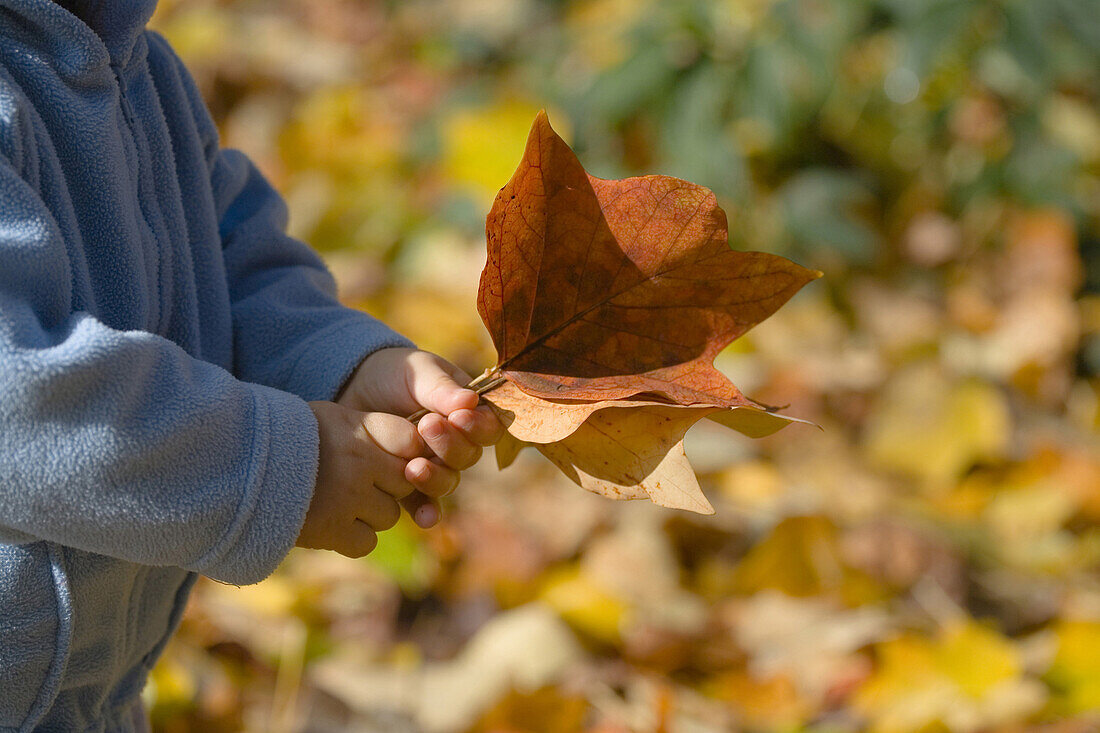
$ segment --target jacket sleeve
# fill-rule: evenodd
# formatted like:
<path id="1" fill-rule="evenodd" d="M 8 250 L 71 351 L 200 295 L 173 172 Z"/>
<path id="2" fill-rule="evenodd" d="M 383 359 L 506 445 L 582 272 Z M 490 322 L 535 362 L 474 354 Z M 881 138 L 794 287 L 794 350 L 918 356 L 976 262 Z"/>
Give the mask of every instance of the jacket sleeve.
<path id="1" fill-rule="evenodd" d="M 269 574 L 292 546 L 311 498 L 317 463 L 317 428 L 312 412 L 301 398 L 272 388 L 240 381 L 219 367 L 193 358 L 172 342 L 147 332 L 115 330 L 84 312 L 70 312 L 70 270 L 65 241 L 43 201 L 3 157 L 0 161 L 0 543 L 46 540 L 144 564 L 180 566 L 237 585 L 257 581 Z"/>
<path id="2" fill-rule="evenodd" d="M 287 210 L 284 202 L 246 156 L 235 150 L 216 149 L 212 154 L 212 184 L 229 283 L 234 333 L 235 372 L 239 378 L 289 391 L 307 400 L 333 399 L 342 384 L 366 355 L 383 348 L 414 345 L 366 313 L 339 304 L 332 276 L 312 248 L 286 234 Z"/>
<path id="3" fill-rule="evenodd" d="M 317 254 L 306 244 L 286 235 L 287 213 L 285 202 L 243 152 L 220 148 L 217 129 L 190 73 L 163 36 L 147 30 L 152 53 L 171 67 L 187 100 L 208 167 L 229 285 L 234 335 L 234 373 L 239 378 L 290 392 L 308 400 L 331 400 L 355 368 L 369 354 L 386 347 L 413 347 L 412 343 L 366 313 L 344 306 L 337 300 L 334 280 Z"/>

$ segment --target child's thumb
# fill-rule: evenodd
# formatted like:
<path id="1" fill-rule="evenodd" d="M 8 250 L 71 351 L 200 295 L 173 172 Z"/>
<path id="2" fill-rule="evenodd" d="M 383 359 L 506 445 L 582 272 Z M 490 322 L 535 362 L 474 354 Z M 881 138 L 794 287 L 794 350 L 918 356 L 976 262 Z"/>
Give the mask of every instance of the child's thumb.
<path id="1" fill-rule="evenodd" d="M 425 358 L 417 359 L 411 365 L 411 391 L 416 402 L 424 408 L 446 416 L 458 409 L 474 409 L 478 404 L 479 398 L 477 393 L 463 386 L 471 380 L 461 369 L 432 354 L 422 352 Z"/>

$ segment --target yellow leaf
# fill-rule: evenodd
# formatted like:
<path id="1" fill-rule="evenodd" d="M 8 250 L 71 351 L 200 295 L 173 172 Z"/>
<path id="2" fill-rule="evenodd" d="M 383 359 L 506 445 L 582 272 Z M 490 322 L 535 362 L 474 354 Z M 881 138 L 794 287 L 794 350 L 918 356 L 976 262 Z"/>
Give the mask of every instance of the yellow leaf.
<path id="1" fill-rule="evenodd" d="M 871 461 L 884 468 L 913 476 L 933 485 L 946 483 L 956 479 L 977 462 L 1003 456 L 1011 431 L 1011 421 L 1005 397 L 994 387 L 978 381 L 953 383 L 933 366 L 924 365 L 901 373 L 888 386 L 868 423 L 865 446 Z"/>
<path id="2" fill-rule="evenodd" d="M 1073 561 L 1074 547 L 1071 534 L 1062 531 L 1063 524 L 1075 513 L 1071 497 L 1052 486 L 1039 483 L 1031 486 L 1006 488 L 995 494 L 982 516 L 994 535 L 998 554 L 1012 566 L 1057 572 Z"/>
<path id="3" fill-rule="evenodd" d="M 622 624 L 629 610 L 624 602 L 601 587 L 596 582 L 577 567 L 570 567 L 548 574 L 539 598 L 555 610 L 561 618 L 575 628 L 599 640 L 615 644 L 619 643 Z"/>
<path id="4" fill-rule="evenodd" d="M 877 733 L 901 733 L 941 725 L 951 730 L 968 731 L 1024 720 L 1044 703 L 1045 690 L 1037 681 L 1024 676 L 1020 653 L 1014 643 L 995 630 L 968 620 L 946 629 L 936 638 L 930 639 L 911 633 L 876 645 L 878 663 L 876 671 L 855 696 L 854 707 L 871 721 L 871 730 Z"/>
<path id="5" fill-rule="evenodd" d="M 232 29 L 227 15 L 210 6 L 198 5 L 181 12 L 176 12 L 169 18 L 163 7 L 159 7 L 154 22 L 158 24 L 158 28 L 170 41 L 174 50 L 185 60 L 189 68 L 218 61 L 232 42 Z"/>
<path id="6" fill-rule="evenodd" d="M 443 173 L 453 185 L 468 190 L 486 210 L 504 181 L 509 180 L 515 167 L 515 161 L 522 157 L 532 119 L 540 112 L 540 107 L 514 99 L 504 99 L 482 107 L 461 109 L 445 119 L 441 133 L 443 145 L 442 165 Z M 568 131 L 559 121 L 558 128 L 563 137 L 569 138 Z M 554 119 L 561 121 L 568 119 L 563 113 L 554 113 Z"/>
<path id="7" fill-rule="evenodd" d="M 1059 713 L 1076 714 L 1100 710 L 1100 621 L 1061 621 L 1054 627 L 1058 643 L 1056 655 L 1046 677 L 1053 687 L 1061 693 L 1056 702 Z"/>
<path id="8" fill-rule="evenodd" d="M 152 697 L 151 703 L 161 708 L 183 706 L 192 703 L 197 691 L 195 676 L 189 669 L 170 656 L 161 659 L 151 672 L 148 683 L 152 693 L 143 693 L 143 697 L 147 694 Z"/>
<path id="9" fill-rule="evenodd" d="M 836 528 L 828 518 L 818 516 L 789 517 L 774 527 L 771 533 L 749 551 L 739 564 L 735 574 L 735 592 L 750 594 L 766 589 L 774 589 L 794 597 L 805 597 L 820 594 L 824 589 L 837 587 L 840 583 L 843 571 L 837 546 Z"/>
<path id="10" fill-rule="evenodd" d="M 849 605 L 856 605 L 882 599 L 886 594 L 886 589 L 864 574 L 844 565 L 838 543 L 837 529 L 828 518 L 821 516 L 799 516 L 785 519 L 775 526 L 770 534 L 750 550 L 735 569 L 731 592 L 748 595 L 765 590 L 776 590 L 793 597 L 806 597 L 830 594 Z"/>
<path id="11" fill-rule="evenodd" d="M 935 650 L 936 666 L 965 693 L 976 698 L 983 696 L 1001 682 L 1014 678 L 1021 673 L 1021 663 L 1018 652 L 1009 640 L 994 630 L 975 623 L 965 623 L 948 630 L 940 640 Z"/>
<path id="12" fill-rule="evenodd" d="M 321 87 L 304 98 L 294 111 L 295 120 L 284 132 L 283 145 L 288 157 L 304 167 L 326 169 L 347 177 L 375 176 L 379 170 L 397 169 L 405 130 L 385 116 L 376 112 L 378 106 L 369 91 L 357 86 L 342 85 Z"/>

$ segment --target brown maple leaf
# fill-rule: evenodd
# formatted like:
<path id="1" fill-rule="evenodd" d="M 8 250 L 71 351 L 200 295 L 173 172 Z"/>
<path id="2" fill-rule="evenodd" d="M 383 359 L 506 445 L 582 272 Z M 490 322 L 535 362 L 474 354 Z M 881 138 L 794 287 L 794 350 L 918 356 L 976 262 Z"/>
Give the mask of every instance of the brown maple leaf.
<path id="1" fill-rule="evenodd" d="M 708 188 L 662 175 L 605 181 L 588 175 L 570 148 L 551 128 L 544 112 L 534 122 L 521 163 L 509 183 L 499 192 L 487 219 L 488 260 L 481 279 L 477 306 L 498 350 L 498 370 L 529 394 L 554 399 L 609 400 L 648 394 L 682 405 L 748 406 L 751 402 L 711 363 L 719 351 L 775 311 L 818 273 L 771 254 L 730 250 L 725 215 Z"/>
<path id="2" fill-rule="evenodd" d="M 532 127 L 524 157 L 511 181 L 499 193 L 487 219 L 488 260 L 481 278 L 478 307 L 498 349 L 498 364 L 473 383 L 507 428 L 507 437 L 497 445 L 497 465 L 506 468 L 526 445 L 535 446 L 570 478 L 588 490 L 618 499 L 649 498 L 659 505 L 713 514 L 683 451 L 683 436 L 704 416 L 755 438 L 769 435 L 793 420 L 756 407 L 711 363 L 719 351 L 775 311 L 807 282 L 821 275 L 778 256 L 729 249 L 725 214 L 707 188 L 660 175 L 611 181 L 590 177 L 541 112 Z"/>

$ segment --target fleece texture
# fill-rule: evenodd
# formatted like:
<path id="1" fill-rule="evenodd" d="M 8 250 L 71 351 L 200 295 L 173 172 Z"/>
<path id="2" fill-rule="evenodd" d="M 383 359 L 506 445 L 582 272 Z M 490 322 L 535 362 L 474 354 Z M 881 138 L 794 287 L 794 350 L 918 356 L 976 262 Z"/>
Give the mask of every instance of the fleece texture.
<path id="1" fill-rule="evenodd" d="M 132 730 L 135 699 L 182 611 L 197 573 L 236 585 L 257 582 L 271 572 L 293 545 L 312 494 L 317 460 L 317 426 L 305 400 L 329 399 L 367 353 L 409 342 L 366 315 L 338 304 L 331 277 L 312 250 L 285 235 L 285 203 L 241 153 L 219 148 L 216 131 L 190 77 L 163 38 L 144 29 L 156 0 L 0 0 L 0 732 Z"/>

